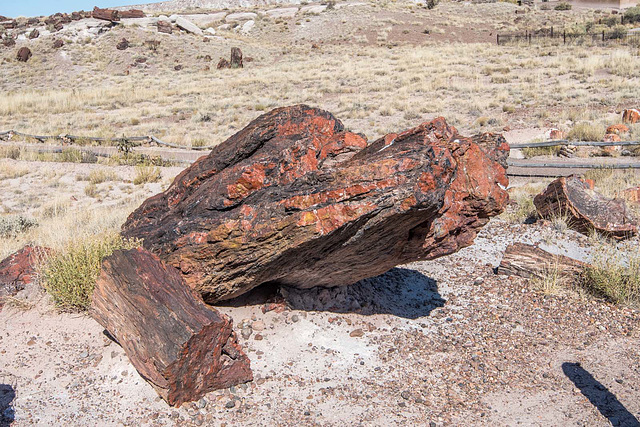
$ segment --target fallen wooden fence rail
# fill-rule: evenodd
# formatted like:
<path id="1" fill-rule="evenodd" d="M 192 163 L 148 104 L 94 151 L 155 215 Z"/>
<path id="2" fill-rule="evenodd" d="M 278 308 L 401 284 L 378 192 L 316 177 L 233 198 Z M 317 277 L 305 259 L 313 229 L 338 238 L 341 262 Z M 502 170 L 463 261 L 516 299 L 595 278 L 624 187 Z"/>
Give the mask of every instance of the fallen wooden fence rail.
<path id="1" fill-rule="evenodd" d="M 530 143 L 510 144 L 510 149 L 531 148 L 561 146 L 573 145 L 574 146 L 598 146 L 602 147 L 611 146 L 627 146 L 640 145 L 640 141 L 627 141 L 613 142 L 591 141 L 580 141 L 558 140 L 552 140 L 543 142 Z"/>
<path id="2" fill-rule="evenodd" d="M 574 169 L 572 168 L 581 169 L 585 168 L 592 169 L 635 169 L 640 168 L 640 162 L 634 163 L 622 163 L 618 164 L 612 163 L 608 164 L 598 163 L 533 163 L 513 161 L 508 161 L 507 163 L 509 167 L 536 168 L 561 168 Z"/>
<path id="3" fill-rule="evenodd" d="M 165 142 L 154 136 L 126 136 L 109 138 L 101 137 L 93 137 L 69 135 L 36 135 L 24 133 L 12 130 L 0 132 L 0 137 L 8 135 L 10 140 L 13 135 L 35 139 L 41 142 L 49 139 L 54 140 L 59 140 L 67 142 L 80 140 L 102 142 L 153 142 L 159 145 L 180 149 L 200 151 L 209 150 L 213 149 L 215 146 L 187 147 L 176 144 Z"/>

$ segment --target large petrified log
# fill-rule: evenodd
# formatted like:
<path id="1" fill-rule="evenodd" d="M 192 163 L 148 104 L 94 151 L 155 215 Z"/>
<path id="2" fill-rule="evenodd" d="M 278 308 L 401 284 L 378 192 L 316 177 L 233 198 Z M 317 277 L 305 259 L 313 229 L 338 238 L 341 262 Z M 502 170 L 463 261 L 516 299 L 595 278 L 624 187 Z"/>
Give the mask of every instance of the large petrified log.
<path id="1" fill-rule="evenodd" d="M 119 13 L 119 17 L 123 19 L 138 18 L 145 18 L 146 14 L 142 10 L 136 9 L 129 9 L 131 10 L 121 11 Z"/>
<path id="2" fill-rule="evenodd" d="M 116 10 L 102 9 L 95 6 L 92 12 L 92 17 L 95 19 L 105 20 L 113 22 L 116 22 L 120 20 L 119 12 Z"/>
<path id="3" fill-rule="evenodd" d="M 540 216 L 544 218 L 564 217 L 568 219 L 568 227 L 584 234 L 588 234 L 591 230 L 595 230 L 605 235 L 619 239 L 631 237 L 637 233 L 637 224 L 627 211 L 626 202 L 622 199 L 608 199 L 591 189 L 587 181 L 577 175 L 562 177 L 555 180 L 540 194 L 534 198 L 534 204 Z"/>
<path id="4" fill-rule="evenodd" d="M 390 134 L 369 145 L 363 136 L 345 130 L 341 122 L 328 112 L 301 105 L 274 110 L 259 117 L 179 175 L 168 190 L 149 199 L 129 217 L 122 230 L 125 236 L 144 238 L 144 246 L 169 264 L 179 269 L 188 285 L 206 295 L 208 301 L 230 299 L 266 282 L 276 282 L 302 288 L 345 285 L 386 272 L 394 266 L 412 261 L 437 258 L 472 244 L 478 229 L 503 210 L 508 199 L 505 165 L 509 147 L 501 136 L 485 136 L 481 138 L 484 148 L 458 133 L 441 117 L 399 134 Z"/>
<path id="5" fill-rule="evenodd" d="M 511 275 L 515 275 L 527 278 L 543 278 L 550 274 L 556 274 L 561 277 L 577 277 L 590 265 L 563 255 L 554 255 L 535 246 L 518 242 L 510 245 L 506 248 L 503 258 L 497 269 L 497 274 Z"/>
<path id="6" fill-rule="evenodd" d="M 249 360 L 239 347 L 230 318 L 206 306 L 197 294 L 185 285 L 180 275 L 173 267 L 167 266 L 156 257 L 142 249 L 133 249 L 128 251 L 117 251 L 103 261 L 102 270 L 93 294 L 90 313 L 120 344 L 135 367 L 169 404 L 178 406 L 184 402 L 196 400 L 209 391 L 252 380 Z"/>

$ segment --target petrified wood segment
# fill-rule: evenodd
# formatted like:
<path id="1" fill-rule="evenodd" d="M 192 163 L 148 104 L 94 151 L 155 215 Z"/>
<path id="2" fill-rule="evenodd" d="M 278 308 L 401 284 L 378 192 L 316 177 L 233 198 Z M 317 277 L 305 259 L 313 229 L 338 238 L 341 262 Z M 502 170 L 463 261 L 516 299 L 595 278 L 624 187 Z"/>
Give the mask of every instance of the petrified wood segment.
<path id="1" fill-rule="evenodd" d="M 585 234 L 594 229 L 603 234 L 619 239 L 631 237 L 637 233 L 637 224 L 628 214 L 626 204 L 623 199 L 608 199 L 591 189 L 586 181 L 578 176 L 573 175 L 566 177 L 561 177 L 552 182 L 543 192 L 534 198 L 534 204 L 539 214 L 543 218 L 564 217 L 568 218 L 568 227 Z"/>
<path id="2" fill-rule="evenodd" d="M 50 249 L 37 246 L 27 245 L 18 251 L 12 254 L 0 262 L 0 308 L 2 305 L 2 298 L 8 296 L 13 296 L 34 280 L 38 263 L 51 253 Z"/>
<path id="3" fill-rule="evenodd" d="M 209 391 L 250 381 L 252 377 L 249 361 L 239 346 L 229 318 L 208 307 L 201 301 L 200 297 L 185 285 L 180 275 L 173 267 L 167 266 L 156 257 L 141 248 L 127 251 L 118 251 L 104 260 L 101 273 L 92 298 L 91 315 L 116 338 L 135 367 L 170 405 L 179 405 L 187 401 L 196 400 Z"/>
<path id="4" fill-rule="evenodd" d="M 92 13 L 92 17 L 95 19 L 105 20 L 115 22 L 120 20 L 119 12 L 117 10 L 101 9 L 95 6 Z"/>
<path id="5" fill-rule="evenodd" d="M 589 264 L 561 255 L 554 255 L 535 246 L 522 243 L 515 243 L 508 246 L 505 251 L 503 258 L 497 270 L 498 274 L 511 275 L 515 275 L 527 278 L 542 278 L 549 274 L 557 274 L 560 276 L 574 277 L 580 274 Z"/>
<path id="6" fill-rule="evenodd" d="M 504 161 L 509 151 L 503 137 L 484 135 L 485 148 L 460 135 L 441 117 L 399 134 L 390 134 L 369 145 L 363 136 L 345 130 L 341 122 L 325 111 L 299 105 L 274 110 L 258 118 L 179 175 L 167 191 L 149 199 L 129 217 L 122 230 L 125 236 L 144 238 L 145 247 L 182 272 L 185 281 L 212 301 L 232 298 L 266 282 L 277 282 L 302 288 L 347 285 L 385 272 L 396 265 L 450 254 L 472 243 L 478 229 L 503 210 L 508 198 Z"/>

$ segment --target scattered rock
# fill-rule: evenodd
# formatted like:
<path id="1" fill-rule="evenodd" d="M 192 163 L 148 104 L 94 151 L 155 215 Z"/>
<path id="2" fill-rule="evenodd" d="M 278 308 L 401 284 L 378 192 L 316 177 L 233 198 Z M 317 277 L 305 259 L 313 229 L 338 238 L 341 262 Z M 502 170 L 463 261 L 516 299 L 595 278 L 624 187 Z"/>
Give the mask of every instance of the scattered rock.
<path id="1" fill-rule="evenodd" d="M 262 331 L 265 329 L 265 325 L 263 321 L 254 321 L 251 325 L 252 329 L 258 332 Z"/>
<path id="2" fill-rule="evenodd" d="M 226 69 L 231 68 L 231 66 L 229 62 L 226 58 L 220 58 L 220 59 L 217 65 L 217 69 Z"/>
<path id="3" fill-rule="evenodd" d="M 244 34 L 249 34 L 255 25 L 255 21 L 253 20 L 248 20 L 250 21 L 246 21 L 242 26 L 241 32 Z"/>
<path id="4" fill-rule="evenodd" d="M 631 202 L 640 203 L 640 186 L 636 187 L 635 187 L 627 189 L 623 191 L 623 196 L 626 200 Z"/>
<path id="5" fill-rule="evenodd" d="M 56 39 L 53 44 L 53 48 L 55 49 L 62 48 L 60 47 L 64 46 L 64 41 L 60 39 Z"/>
<path id="6" fill-rule="evenodd" d="M 639 121 L 640 121 L 640 111 L 637 109 L 627 109 L 623 111 L 623 115 L 622 120 L 625 123 L 629 123 L 633 124 Z"/>
<path id="7" fill-rule="evenodd" d="M 615 125 L 608 126 L 606 130 L 606 134 L 614 134 L 619 135 L 624 134 L 629 132 L 629 127 L 623 124 L 615 124 Z"/>
<path id="8" fill-rule="evenodd" d="M 355 329 L 350 333 L 350 337 L 360 337 L 364 336 L 364 331 L 361 329 Z"/>
<path id="9" fill-rule="evenodd" d="M 123 228 L 124 236 L 144 239 L 145 246 L 182 272 L 187 283 L 213 302 L 238 296 L 268 281 L 301 288 L 343 286 L 381 274 L 400 264 L 447 255 L 472 244 L 478 230 L 505 208 L 508 200 L 505 161 L 509 150 L 504 138 L 485 136 L 481 145 L 461 135 L 441 117 L 399 134 L 390 134 L 371 144 L 362 136 L 345 130 L 341 122 L 328 112 L 302 105 L 277 109 L 263 115 L 180 174 L 167 191 L 149 199 L 129 217 Z M 217 253 L 215 257 L 202 257 L 202 253 Z"/>
<path id="10" fill-rule="evenodd" d="M 190 21 L 182 17 L 178 16 L 175 21 L 176 26 L 188 32 L 198 35 L 202 36 L 203 34 L 202 30 L 196 25 Z"/>
<path id="11" fill-rule="evenodd" d="M 146 15 L 142 10 L 135 9 L 131 9 L 131 10 L 124 11 L 120 11 L 119 13 L 119 17 L 125 19 L 139 18 L 143 18 L 147 16 Z"/>
<path id="12" fill-rule="evenodd" d="M 230 400 L 225 404 L 225 408 L 230 409 L 234 408 L 236 405 L 236 401 L 234 400 Z"/>
<path id="13" fill-rule="evenodd" d="M 39 31 L 36 29 L 34 29 L 29 33 L 28 38 L 31 39 L 37 39 L 40 35 Z"/>
<path id="14" fill-rule="evenodd" d="M 556 128 L 552 129 L 551 128 L 549 138 L 552 140 L 562 140 L 566 138 L 566 133 L 558 129 L 554 129 Z"/>
<path id="15" fill-rule="evenodd" d="M 620 136 L 617 134 L 611 133 L 607 133 L 603 138 L 603 142 L 620 142 L 621 140 Z"/>
<path id="16" fill-rule="evenodd" d="M 2 39 L 2 44 L 6 47 L 11 47 L 15 46 L 16 43 L 14 38 L 13 37 L 9 35 Z"/>
<path id="17" fill-rule="evenodd" d="M 297 12 L 298 12 L 298 8 L 296 7 L 291 7 L 289 8 L 281 8 L 268 10 L 265 12 L 267 16 L 274 18 L 294 18 Z"/>
<path id="18" fill-rule="evenodd" d="M 251 336 L 253 332 L 251 328 L 249 327 L 246 327 L 242 328 L 241 333 L 242 337 L 246 340 L 247 339 Z"/>
<path id="19" fill-rule="evenodd" d="M 556 217 L 568 216 L 569 220 L 567 225 L 572 229 L 587 235 L 593 229 L 605 235 L 620 239 L 629 238 L 637 233 L 637 223 L 629 216 L 624 199 L 609 199 L 590 189 L 588 184 L 580 176 L 572 175 L 568 177 L 561 177 L 552 182 L 543 192 L 534 198 L 534 204 L 540 217 L 550 219 Z"/>
<path id="20" fill-rule="evenodd" d="M 210 27 L 204 30 L 204 34 L 205 33 L 208 35 L 215 36 L 216 34 L 216 30 L 214 28 Z"/>
<path id="21" fill-rule="evenodd" d="M 30 49 L 26 47 L 21 47 L 18 51 L 16 57 L 17 60 L 21 62 L 26 62 L 32 57 L 32 53 Z"/>
<path id="22" fill-rule="evenodd" d="M 171 34 L 172 34 L 172 26 L 170 22 L 168 21 L 159 20 L 157 23 L 157 31 L 162 33 Z"/>
<path id="23" fill-rule="evenodd" d="M 122 39 L 116 46 L 117 49 L 120 50 L 126 50 L 128 47 L 129 49 L 129 42 L 126 38 L 122 38 Z"/>
<path id="24" fill-rule="evenodd" d="M 175 65 L 174 68 L 175 71 L 179 71 L 183 69 L 183 65 L 179 64 L 177 65 Z"/>

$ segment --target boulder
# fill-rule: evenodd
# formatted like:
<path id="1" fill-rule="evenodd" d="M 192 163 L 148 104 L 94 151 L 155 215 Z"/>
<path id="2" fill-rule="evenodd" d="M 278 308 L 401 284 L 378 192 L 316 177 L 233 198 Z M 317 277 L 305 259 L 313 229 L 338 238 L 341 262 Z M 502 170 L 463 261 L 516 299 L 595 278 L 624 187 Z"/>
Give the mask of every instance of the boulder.
<path id="1" fill-rule="evenodd" d="M 204 30 L 205 35 L 215 36 L 216 34 L 216 30 L 214 28 L 210 27 Z"/>
<path id="2" fill-rule="evenodd" d="M 63 45 L 64 47 L 64 41 L 60 39 L 56 39 L 53 44 L 53 48 L 57 49 L 62 47 Z"/>
<path id="3" fill-rule="evenodd" d="M 159 20 L 157 23 L 157 28 L 158 32 L 169 34 L 172 34 L 172 26 L 170 22 L 168 21 Z"/>
<path id="4" fill-rule="evenodd" d="M 230 62 L 230 67 L 233 68 L 243 68 L 243 55 L 241 49 L 236 47 L 232 47 L 231 49 Z"/>
<path id="5" fill-rule="evenodd" d="M 603 142 L 610 142 L 608 143 L 620 142 L 621 140 L 620 136 L 618 134 L 610 133 L 606 133 L 603 138 Z"/>
<path id="6" fill-rule="evenodd" d="M 640 111 L 637 109 L 627 109 L 623 111 L 623 116 L 622 121 L 625 123 L 629 123 L 633 124 L 639 121 L 640 119 Z"/>
<path id="7" fill-rule="evenodd" d="M 120 11 L 119 14 L 120 18 L 124 19 L 139 18 L 145 18 L 146 14 L 141 10 L 135 9 L 130 9 L 132 10 Z"/>
<path id="8" fill-rule="evenodd" d="M 202 30 L 196 25 L 193 23 L 182 17 L 178 16 L 175 21 L 176 26 L 188 32 L 198 35 L 202 36 L 203 34 Z"/>
<path id="9" fill-rule="evenodd" d="M 6 47 L 10 47 L 15 46 L 16 43 L 14 38 L 13 37 L 9 35 L 10 36 L 6 36 L 2 41 L 2 44 Z"/>
<path id="10" fill-rule="evenodd" d="M 221 57 L 217 65 L 217 69 L 220 69 L 231 68 L 231 65 L 227 59 Z"/>
<path id="11" fill-rule="evenodd" d="M 562 140 L 566 138 L 566 133 L 558 129 L 551 129 L 550 132 L 549 138 L 552 140 Z"/>
<path id="12" fill-rule="evenodd" d="M 629 127 L 623 124 L 617 124 L 609 126 L 608 126 L 606 130 L 606 134 L 614 134 L 618 135 L 628 133 L 629 131 Z"/>
<path id="13" fill-rule="evenodd" d="M 238 345 L 230 318 L 205 305 L 199 296 L 185 285 L 179 273 L 172 267 L 167 266 L 153 255 L 141 249 L 133 249 L 128 251 L 117 251 L 103 261 L 102 269 L 92 296 L 90 313 L 121 345 L 132 363 L 140 373 L 170 405 L 180 405 L 184 402 L 198 400 L 207 392 L 250 381 L 252 377 L 249 360 Z"/>
<path id="14" fill-rule="evenodd" d="M 629 238 L 637 233 L 637 225 L 634 219 L 628 213 L 625 201 L 621 199 L 609 199 L 589 188 L 588 183 L 582 178 L 575 175 L 562 177 L 555 180 L 540 194 L 534 198 L 534 204 L 540 217 L 550 219 L 557 217 L 566 219 L 569 227 L 574 230 L 587 235 L 592 229 L 604 235 L 619 239 Z"/>
<path id="15" fill-rule="evenodd" d="M 35 39 L 39 37 L 40 35 L 39 31 L 36 29 L 34 29 L 29 33 L 28 38 L 31 39 Z"/>
<path id="16" fill-rule="evenodd" d="M 640 186 L 635 187 L 629 188 L 623 191 L 623 196 L 627 201 L 635 203 L 640 203 Z"/>
<path id="17" fill-rule="evenodd" d="M 242 26 L 241 32 L 244 34 L 249 34 L 255 25 L 255 21 L 253 20 L 248 20 L 250 21 L 246 21 Z"/>
<path id="18" fill-rule="evenodd" d="M 502 136 L 486 134 L 474 141 L 461 135 L 441 117 L 398 134 L 390 134 L 368 145 L 364 136 L 346 131 L 342 123 L 328 112 L 303 105 L 275 109 L 259 117 L 180 174 L 166 191 L 147 200 L 129 216 L 122 230 L 124 236 L 144 239 L 144 246 L 168 264 L 178 269 L 190 287 L 204 294 L 209 302 L 232 298 L 265 283 L 277 283 L 303 288 L 349 285 L 362 279 L 379 275 L 400 264 L 437 258 L 471 245 L 479 229 L 504 210 L 508 199 L 506 169 L 509 148 Z"/>
<path id="19" fill-rule="evenodd" d="M 38 263 L 48 255 L 51 251 L 50 249 L 37 246 L 28 245 L 1 261 L 0 262 L 0 308 L 2 305 L 2 298 L 15 295 L 34 280 Z"/>
<path id="20" fill-rule="evenodd" d="M 129 49 L 129 42 L 126 38 L 122 38 L 122 39 L 116 46 L 117 49 L 120 50 L 126 50 L 128 47 Z"/>
<path id="21" fill-rule="evenodd" d="M 117 10 L 101 9 L 95 6 L 92 13 L 92 17 L 96 19 L 105 20 L 112 22 L 116 22 L 120 20 L 119 12 Z"/>
<path id="22" fill-rule="evenodd" d="M 21 47 L 18 51 L 16 55 L 16 59 L 21 62 L 26 62 L 32 57 L 32 53 L 29 48 L 25 47 Z"/>

